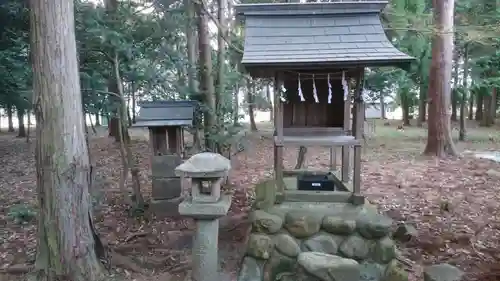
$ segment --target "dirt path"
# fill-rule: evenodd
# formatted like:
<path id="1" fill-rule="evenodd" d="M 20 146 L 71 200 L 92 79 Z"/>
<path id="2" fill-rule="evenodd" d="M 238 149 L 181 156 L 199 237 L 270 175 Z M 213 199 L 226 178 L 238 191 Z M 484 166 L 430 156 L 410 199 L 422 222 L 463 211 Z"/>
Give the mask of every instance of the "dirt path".
<path id="1" fill-rule="evenodd" d="M 436 160 L 419 156 L 424 145 L 419 137 L 396 138 L 392 136 L 380 136 L 369 141 L 363 163 L 363 192 L 385 212 L 396 220 L 415 223 L 419 231 L 418 240 L 401 247 L 404 255 L 411 260 L 412 280 L 420 280 L 419 267 L 423 265 L 439 261 L 450 262 L 469 272 L 468 280 L 495 280 L 478 272 L 495 272 L 487 265 L 500 264 L 499 243 L 500 178 L 488 175 L 488 170 L 500 170 L 500 165 L 491 161 L 463 157 L 458 159 Z M 180 276 L 189 271 L 191 239 L 194 226 L 192 221 L 183 219 L 159 219 L 149 214 L 139 217 L 129 217 L 123 205 L 117 184 L 121 169 L 118 148 L 111 138 L 92 137 L 91 151 L 99 177 L 100 194 L 93 194 L 100 203 L 96 221 L 101 238 L 113 249 L 121 254 L 133 258 L 135 264 L 144 265 L 144 273 L 138 274 L 125 267 L 115 269 L 131 279 L 153 281 L 170 271 L 178 271 Z M 35 210 L 35 173 L 33 147 L 26 144 L 25 139 L 17 139 L 12 135 L 0 135 L 0 225 L 0 267 L 33 262 L 35 246 L 35 221 L 17 225 L 8 215 L 14 206 L 25 205 Z M 245 151 L 234 156 L 230 181 L 233 187 L 233 203 L 226 224 L 238 226 L 221 229 L 219 242 L 223 269 L 233 280 L 249 226 L 244 223 L 254 183 L 272 176 L 272 142 L 268 139 L 257 134 L 246 139 Z M 141 169 L 141 184 L 146 197 L 150 195 L 149 148 L 144 131 L 132 130 L 134 151 L 138 158 Z M 327 149 L 311 148 L 308 152 L 307 166 L 325 169 L 329 162 Z M 476 150 L 499 149 L 498 142 L 481 143 L 470 142 L 460 145 L 462 149 Z M 288 167 L 295 165 L 296 149 L 286 149 L 284 163 Z"/>

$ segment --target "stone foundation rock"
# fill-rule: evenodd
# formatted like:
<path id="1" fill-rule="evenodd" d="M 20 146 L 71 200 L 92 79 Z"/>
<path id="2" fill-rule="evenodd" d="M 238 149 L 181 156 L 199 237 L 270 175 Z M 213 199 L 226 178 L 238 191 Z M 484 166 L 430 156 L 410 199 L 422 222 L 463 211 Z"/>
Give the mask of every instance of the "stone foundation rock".
<path id="1" fill-rule="evenodd" d="M 252 230 L 238 280 L 243 281 L 287 281 L 291 280 L 308 281 L 408 281 L 408 275 L 396 259 L 396 246 L 391 236 L 392 220 L 377 213 L 373 206 L 365 205 L 357 206 L 347 203 L 285 202 L 281 204 L 274 205 L 264 210 L 256 210 L 251 214 Z"/>

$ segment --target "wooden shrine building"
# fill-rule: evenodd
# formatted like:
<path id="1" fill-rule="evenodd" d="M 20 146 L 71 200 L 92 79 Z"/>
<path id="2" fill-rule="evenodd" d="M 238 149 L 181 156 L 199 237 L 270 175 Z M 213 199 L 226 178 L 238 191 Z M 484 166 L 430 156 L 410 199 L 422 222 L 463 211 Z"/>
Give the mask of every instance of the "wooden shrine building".
<path id="1" fill-rule="evenodd" d="M 149 101 L 139 103 L 140 110 L 133 127 L 147 127 L 149 131 L 150 146 L 152 151 L 151 160 L 152 186 L 152 199 L 150 203 L 150 207 L 156 215 L 173 216 L 178 216 L 178 206 L 182 200 L 182 188 L 181 179 L 175 173 L 175 168 L 181 164 L 185 154 L 184 147 L 184 127 L 192 126 L 193 122 L 195 105 L 195 101 Z"/>
<path id="2" fill-rule="evenodd" d="M 386 37 L 379 16 L 387 1 L 364 0 L 366 1 L 337 1 L 325 3 L 284 3 L 244 4 L 236 5 L 237 16 L 244 20 L 245 30 L 244 52 L 241 64 L 252 77 L 275 79 L 274 113 L 275 111 L 274 164 L 277 193 L 284 200 L 300 197 L 308 192 L 297 188 L 290 188 L 284 179 L 293 175 L 298 178 L 303 171 L 283 171 L 283 146 L 307 146 L 342 147 L 342 167 L 340 171 L 331 173 L 333 180 L 345 188 L 344 195 L 359 202 L 364 198 L 360 195 L 361 179 L 361 150 L 364 119 L 363 91 L 365 67 L 392 66 L 406 69 L 414 59 L 396 49 Z M 349 178 L 350 170 L 350 153 L 353 149 L 353 159 L 352 183 Z"/>

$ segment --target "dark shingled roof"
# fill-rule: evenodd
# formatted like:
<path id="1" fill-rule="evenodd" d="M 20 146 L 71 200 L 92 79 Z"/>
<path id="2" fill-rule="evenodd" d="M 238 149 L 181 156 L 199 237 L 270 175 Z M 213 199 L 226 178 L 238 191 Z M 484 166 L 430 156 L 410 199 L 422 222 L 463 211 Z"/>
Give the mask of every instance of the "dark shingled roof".
<path id="1" fill-rule="evenodd" d="M 139 103 L 140 110 L 138 115 L 136 118 L 136 123 L 132 126 L 137 127 L 157 127 L 180 126 L 191 126 L 194 118 L 194 110 L 196 103 L 193 101 L 183 100 L 185 101 L 148 101 Z"/>
<path id="2" fill-rule="evenodd" d="M 242 64 L 247 68 L 295 67 L 299 66 L 320 67 L 375 66 L 395 66 L 406 67 L 413 59 L 393 46 L 386 37 L 379 16 L 381 11 L 386 5 L 388 1 L 351 1 L 320 3 L 297 3 L 241 4 L 236 6 L 237 16 L 245 18 L 245 38 Z"/>

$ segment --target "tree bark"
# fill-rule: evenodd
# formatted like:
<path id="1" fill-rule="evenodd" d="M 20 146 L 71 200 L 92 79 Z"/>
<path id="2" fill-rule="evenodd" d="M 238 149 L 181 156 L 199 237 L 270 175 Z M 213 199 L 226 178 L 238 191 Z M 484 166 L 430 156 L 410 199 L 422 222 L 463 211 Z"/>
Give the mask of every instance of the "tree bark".
<path id="1" fill-rule="evenodd" d="M 95 126 L 97 127 L 101 126 L 100 120 L 100 116 L 98 111 L 96 114 L 95 112 Z"/>
<path id="2" fill-rule="evenodd" d="M 120 147 L 120 151 L 123 167 L 122 177 L 120 181 L 120 187 L 122 190 L 126 190 L 124 185 L 130 169 L 130 171 L 132 178 L 132 187 L 133 189 L 132 200 L 134 204 L 133 208 L 139 211 L 144 209 L 144 201 L 140 186 L 140 171 L 136 160 L 130 147 L 130 139 L 127 126 L 126 125 L 127 109 L 123 89 L 120 82 L 118 85 L 117 93 L 120 103 L 119 102 L 120 107 L 118 110 L 118 119 L 120 123 L 118 127 L 119 132 L 118 132 Z M 117 81 L 122 81 L 119 69 L 119 60 L 118 55 L 116 52 L 113 62 L 114 70 L 114 74 Z M 123 198 L 127 201 L 128 201 L 128 198 Z"/>
<path id="3" fill-rule="evenodd" d="M 18 129 L 18 133 L 17 137 L 23 138 L 26 137 L 26 130 L 24 120 L 25 113 L 24 109 L 17 108 Z"/>
<path id="4" fill-rule="evenodd" d="M 115 96 L 111 96 L 109 100 L 113 103 L 110 121 L 108 123 L 108 133 L 109 137 L 114 137 L 116 142 L 120 141 L 118 124 L 120 124 L 118 118 L 120 103 L 119 99 Z M 118 0 L 104 0 L 105 7 L 107 12 L 111 18 L 116 18 L 115 14 L 118 8 Z M 108 80 L 108 91 L 117 94 L 118 92 L 118 84 L 121 81 L 117 81 L 113 73 L 112 69 L 110 69 L 110 74 Z"/>
<path id="5" fill-rule="evenodd" d="M 494 96 L 486 94 L 488 95 L 483 95 L 483 101 L 484 109 L 482 113 L 482 117 L 480 123 L 481 126 L 485 126 L 486 127 L 491 126 L 492 113 L 491 111 L 492 109 L 493 97 Z"/>
<path id="6" fill-rule="evenodd" d="M 193 0 L 184 0 L 184 3 L 186 11 L 186 15 L 188 19 L 186 26 L 186 46 L 188 62 L 187 70 L 188 78 L 188 82 L 189 94 L 192 99 L 199 101 L 203 101 L 203 99 L 199 96 L 197 79 L 196 68 L 197 49 L 196 46 L 196 29 L 195 31 L 196 23 L 195 8 Z M 198 107 L 196 110 L 193 127 L 194 127 L 193 134 L 193 146 L 197 152 L 198 151 L 201 150 L 201 135 L 200 131 L 202 128 L 202 113 Z"/>
<path id="7" fill-rule="evenodd" d="M 424 122 L 426 122 L 427 106 L 427 92 L 426 94 L 427 89 L 423 83 L 420 84 L 419 95 L 419 114 L 417 122 L 417 127 L 422 127 Z"/>
<path id="8" fill-rule="evenodd" d="M 476 91 L 475 95 L 476 97 L 476 109 L 475 120 L 477 121 L 481 121 L 483 118 L 483 114 L 484 98 L 483 94 L 479 91 Z"/>
<path id="9" fill-rule="evenodd" d="M 8 103 L 7 108 L 8 126 L 8 132 L 13 132 L 15 131 L 13 123 L 13 111 L 12 104 L 10 103 Z"/>
<path id="10" fill-rule="evenodd" d="M 274 120 L 274 107 L 273 102 L 271 96 L 271 81 L 268 81 L 266 84 L 266 97 L 270 105 L 270 122 L 273 122 Z"/>
<path id="11" fill-rule="evenodd" d="M 130 98 L 127 98 L 126 103 L 126 108 L 125 106 L 126 111 L 126 115 L 128 123 L 128 127 L 131 127 L 132 125 L 132 118 L 131 113 L 129 109 L 130 109 L 130 105 L 131 101 Z M 123 97 L 125 93 L 124 94 L 123 92 L 121 96 Z"/>
<path id="12" fill-rule="evenodd" d="M 222 127 L 224 114 L 223 109 L 225 104 L 224 95 L 225 91 L 226 53 L 225 38 L 227 38 L 226 34 L 227 26 L 225 13 L 227 8 L 227 0 L 217 0 L 218 8 L 218 19 L 220 27 L 218 29 L 218 58 L 217 56 L 218 61 L 217 66 L 218 66 L 217 81 L 217 90 L 215 96 L 216 108 L 217 124 Z"/>
<path id="13" fill-rule="evenodd" d="M 136 105 L 137 107 L 136 99 L 136 84 L 133 82 L 132 81 L 131 90 L 132 108 L 132 124 L 135 124 L 136 122 Z"/>
<path id="14" fill-rule="evenodd" d="M 298 169 L 302 169 L 304 165 L 306 159 L 307 151 L 307 147 L 303 146 L 300 146 L 299 149 L 297 157 L 297 160 L 295 168 L 296 170 Z"/>
<path id="15" fill-rule="evenodd" d="M 195 3 L 197 14 L 199 55 L 200 77 L 200 91 L 203 96 L 204 104 L 206 108 L 204 112 L 204 122 L 205 148 L 211 151 L 216 151 L 216 144 L 212 135 L 217 134 L 216 121 L 216 113 L 214 79 L 213 80 L 212 70 L 213 66 L 208 26 L 208 16 L 203 1 Z"/>
<path id="16" fill-rule="evenodd" d="M 250 81 L 250 77 L 247 82 L 247 92 L 246 90 L 247 98 L 248 112 L 249 116 L 250 124 L 251 131 L 258 131 L 255 120 L 254 111 L 254 103 L 253 96 L 254 86 L 254 82 Z"/>
<path id="17" fill-rule="evenodd" d="M 458 155 L 452 138 L 451 131 L 450 117 L 448 111 L 450 101 L 451 89 L 449 81 L 451 81 L 453 52 L 454 4 L 454 0 L 433 0 L 434 18 L 436 32 L 433 36 L 432 45 L 432 58 L 429 76 L 429 81 L 428 96 L 430 99 L 429 109 L 428 132 L 427 144 L 424 153 L 428 155 L 434 155 L 440 157 L 444 157 L 448 155 L 453 156 Z"/>
<path id="18" fill-rule="evenodd" d="M 406 90 L 402 89 L 399 90 L 403 92 L 400 92 L 401 103 L 403 123 L 404 126 L 411 126 L 410 119 L 410 106 L 408 98 L 408 94 L 409 94 Z"/>
<path id="19" fill-rule="evenodd" d="M 457 121 L 457 116 L 458 102 L 458 87 L 459 67 L 459 56 L 457 50 L 455 50 L 453 58 L 454 65 L 453 72 L 453 88 L 451 92 L 451 121 Z"/>
<path id="20" fill-rule="evenodd" d="M 85 125 L 80 88 L 79 67 L 77 61 L 74 18 L 74 1 L 48 1 L 30 0 L 31 46 L 35 101 L 34 108 L 37 122 L 36 131 L 36 152 L 37 188 L 39 213 L 38 224 L 38 244 L 36 260 L 37 280 L 51 281 L 58 280 L 87 281 L 97 281 L 103 277 L 103 269 L 97 254 L 98 245 L 102 246 L 96 235 L 91 216 L 91 200 L 89 192 L 91 181 L 89 153 L 85 138 Z"/>
<path id="21" fill-rule="evenodd" d="M 30 110 L 26 110 L 27 123 L 26 134 L 26 142 L 29 143 L 30 136 L 31 122 Z"/>
<path id="22" fill-rule="evenodd" d="M 465 111 L 468 92 L 468 81 L 467 81 L 469 74 L 469 63 L 468 46 L 466 43 L 463 50 L 464 54 L 463 60 L 464 58 L 463 69 L 463 77 L 462 81 L 463 91 L 461 97 L 460 109 L 459 136 L 459 141 L 465 141 L 466 137 L 466 130 Z"/>
<path id="23" fill-rule="evenodd" d="M 380 96 L 380 106 L 381 116 L 380 116 L 382 120 L 385 120 L 386 118 L 386 110 L 385 101 L 385 97 L 383 93 L 381 93 Z"/>
<path id="24" fill-rule="evenodd" d="M 239 125 L 239 117 L 240 119 L 239 110 L 239 102 L 240 104 L 239 97 L 240 87 L 239 82 L 236 86 L 235 84 L 235 90 L 233 103 L 233 125 L 235 126 Z"/>
<path id="25" fill-rule="evenodd" d="M 494 86 L 491 90 L 490 108 L 489 113 L 488 119 L 489 122 L 488 126 L 490 126 L 494 124 L 495 122 L 496 113 L 497 103 L 497 88 L 495 87 Z"/>
<path id="26" fill-rule="evenodd" d="M 474 98 L 475 96 L 473 92 L 471 91 L 469 91 L 469 97 L 468 114 L 468 118 L 469 120 L 473 120 L 474 116 Z"/>

